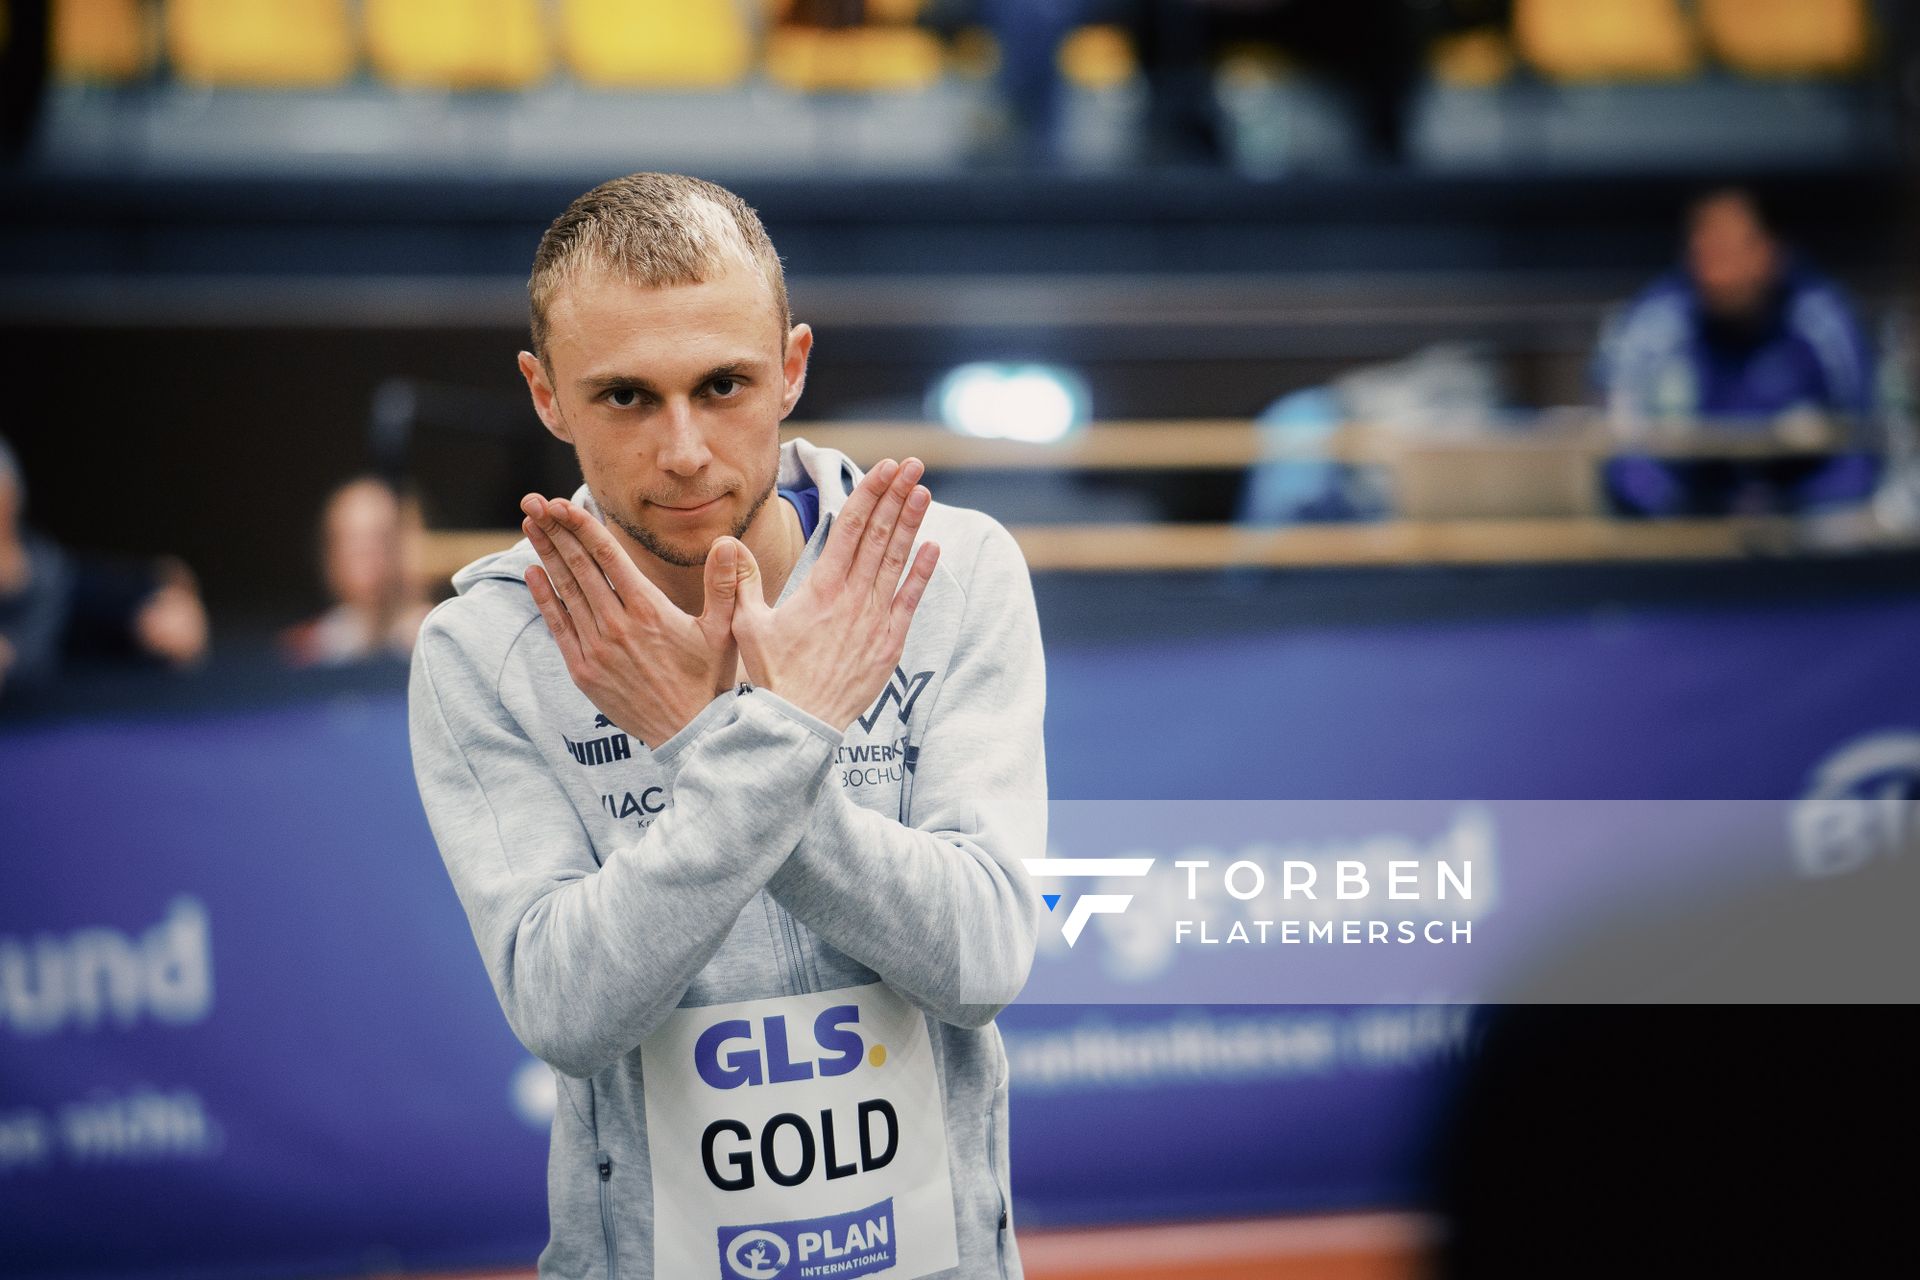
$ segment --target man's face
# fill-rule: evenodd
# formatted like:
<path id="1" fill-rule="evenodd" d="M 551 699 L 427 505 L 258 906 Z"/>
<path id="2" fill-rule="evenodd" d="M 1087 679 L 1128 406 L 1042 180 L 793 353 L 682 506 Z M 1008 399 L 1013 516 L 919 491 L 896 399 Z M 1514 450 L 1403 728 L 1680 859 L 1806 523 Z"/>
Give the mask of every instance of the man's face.
<path id="1" fill-rule="evenodd" d="M 1689 268 L 1709 312 L 1724 319 L 1737 320 L 1754 316 L 1765 303 L 1778 275 L 1778 251 L 1775 242 L 1743 200 L 1730 197 L 1710 201 L 1696 211 L 1691 224 L 1688 247 Z"/>
<path id="2" fill-rule="evenodd" d="M 523 352 L 519 361 L 542 419 L 554 434 L 574 446 L 585 480 L 606 518 L 634 544 L 669 564 L 688 568 L 702 564 L 713 541 L 724 534 L 744 538 L 775 486 L 778 463 L 778 427 L 800 395 L 812 335 L 804 324 L 783 335 L 768 281 L 745 264 L 731 263 L 701 284 L 649 288 L 591 271 L 562 289 L 549 308 L 546 362 Z"/>

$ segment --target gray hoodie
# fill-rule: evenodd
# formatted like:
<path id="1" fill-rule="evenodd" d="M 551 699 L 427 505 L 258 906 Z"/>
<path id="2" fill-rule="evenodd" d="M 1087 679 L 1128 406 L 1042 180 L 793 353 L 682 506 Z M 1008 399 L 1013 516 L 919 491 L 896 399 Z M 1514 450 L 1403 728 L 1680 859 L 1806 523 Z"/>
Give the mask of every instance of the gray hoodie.
<path id="1" fill-rule="evenodd" d="M 1007 1059 L 992 1017 L 1022 989 L 1034 954 L 1038 910 L 1022 859 L 1045 854 L 1044 667 L 1031 583 L 1015 541 L 990 516 L 934 503 L 919 534 L 943 549 L 892 681 L 870 710 L 841 733 L 764 688 L 719 695 L 686 728 L 652 752 L 608 722 L 575 686 L 521 576 L 537 558 L 527 542 L 467 566 L 421 630 L 409 689 L 412 750 L 424 807 L 504 1013 L 521 1043 L 556 1070 L 559 1093 L 549 1164 L 551 1238 L 538 1263 L 542 1277 L 785 1280 L 864 1274 L 1019 1278 L 1007 1167 Z M 818 485 L 821 517 L 781 597 L 808 573 L 860 472 L 840 453 L 794 440 L 781 448 L 780 485 Z"/>

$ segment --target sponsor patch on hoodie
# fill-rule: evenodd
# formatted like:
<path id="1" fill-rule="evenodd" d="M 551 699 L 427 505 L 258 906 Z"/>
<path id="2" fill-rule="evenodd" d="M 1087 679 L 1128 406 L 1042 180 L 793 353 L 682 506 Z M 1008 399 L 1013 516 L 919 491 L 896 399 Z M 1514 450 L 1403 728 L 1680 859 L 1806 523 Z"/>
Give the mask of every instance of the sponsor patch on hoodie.
<path id="1" fill-rule="evenodd" d="M 892 1267 L 895 1261 L 893 1201 L 890 1197 L 862 1209 L 803 1220 L 722 1227 L 717 1230 L 721 1280 L 837 1280 L 842 1277 L 855 1277 Z"/>

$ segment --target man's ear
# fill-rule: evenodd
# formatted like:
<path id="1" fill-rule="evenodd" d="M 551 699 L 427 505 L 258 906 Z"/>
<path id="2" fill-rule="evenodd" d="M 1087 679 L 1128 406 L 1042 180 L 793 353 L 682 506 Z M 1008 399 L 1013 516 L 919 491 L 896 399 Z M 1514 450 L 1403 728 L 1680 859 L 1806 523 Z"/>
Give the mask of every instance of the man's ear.
<path id="1" fill-rule="evenodd" d="M 783 388 L 781 417 L 783 421 L 793 411 L 804 389 L 808 361 L 813 340 L 812 328 L 805 324 L 794 325 L 788 336 L 783 365 Z"/>
<path id="2" fill-rule="evenodd" d="M 546 364 L 532 353 L 524 350 L 518 354 L 518 367 L 528 386 L 535 409 L 542 422 L 552 435 L 569 444 L 573 443 L 557 403 L 557 398 Z"/>

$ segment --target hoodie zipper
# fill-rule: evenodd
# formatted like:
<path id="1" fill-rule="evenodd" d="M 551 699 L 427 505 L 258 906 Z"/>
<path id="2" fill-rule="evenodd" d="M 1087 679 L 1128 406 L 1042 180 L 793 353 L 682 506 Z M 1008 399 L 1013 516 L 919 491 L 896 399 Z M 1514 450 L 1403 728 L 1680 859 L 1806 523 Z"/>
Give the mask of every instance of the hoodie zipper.
<path id="1" fill-rule="evenodd" d="M 989 1175 L 1000 1205 L 997 1222 L 996 1255 L 999 1275 L 1004 1278 L 1006 1274 L 1005 1254 L 1010 1215 L 1006 1192 L 1001 1191 L 999 1169 L 999 1137 L 995 1113 L 998 1091 L 997 1085 L 989 1094 L 987 1103 L 985 1144 L 988 1157 Z"/>
<path id="2" fill-rule="evenodd" d="M 609 1280 L 617 1280 L 618 1274 L 610 1191 L 610 1181 L 612 1169 L 611 1157 L 605 1150 L 595 1152 L 599 1182 L 600 1209 L 607 1260 L 607 1273 Z"/>
<path id="3" fill-rule="evenodd" d="M 797 923 L 789 912 L 777 900 L 774 904 L 781 931 L 781 940 L 788 972 L 788 979 L 794 994 L 804 994 L 810 989 L 803 964 L 803 946 Z"/>

